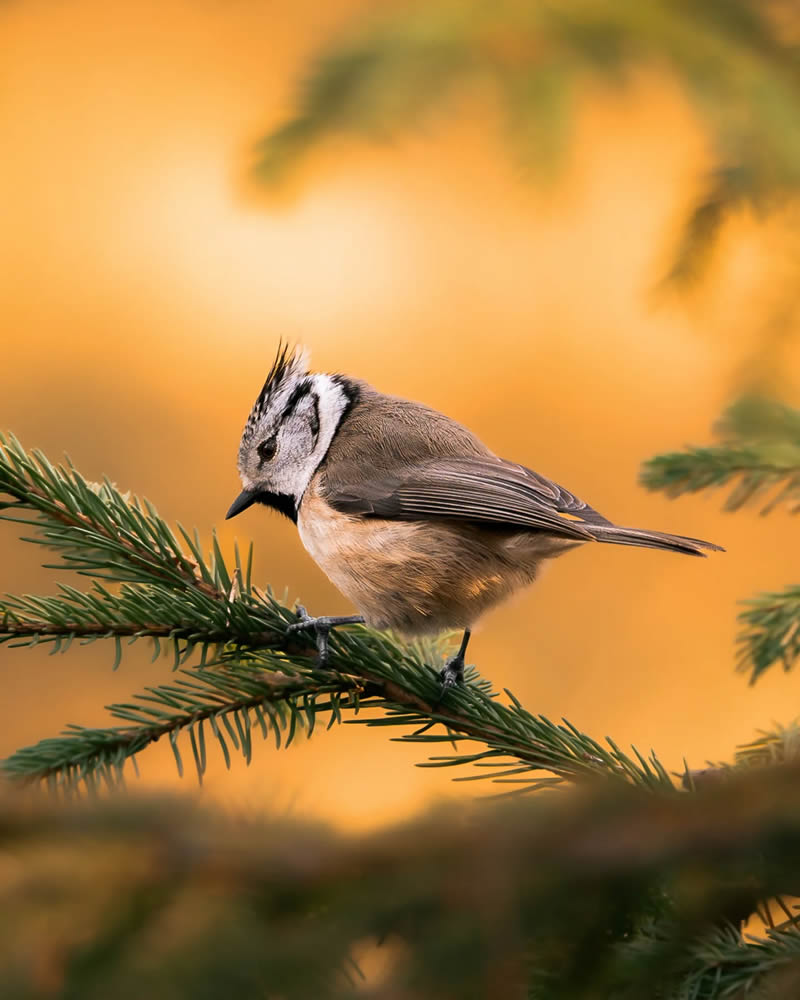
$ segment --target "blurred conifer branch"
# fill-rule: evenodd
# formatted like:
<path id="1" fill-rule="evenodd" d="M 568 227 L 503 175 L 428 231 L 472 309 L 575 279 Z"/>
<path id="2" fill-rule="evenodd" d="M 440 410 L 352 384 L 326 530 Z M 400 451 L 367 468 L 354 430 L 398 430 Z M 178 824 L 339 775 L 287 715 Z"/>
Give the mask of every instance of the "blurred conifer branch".
<path id="1" fill-rule="evenodd" d="M 751 671 L 751 683 L 756 681 L 760 675 L 772 665 L 781 663 L 785 671 L 791 670 L 800 653 L 800 586 L 789 586 L 781 593 L 764 593 L 743 602 L 745 609 L 737 616 L 742 629 L 738 637 L 739 652 L 737 667 L 743 671 Z"/>
<path id="2" fill-rule="evenodd" d="M 737 748 L 736 763 L 740 765 L 762 767 L 775 764 L 796 763 L 800 760 L 800 723 L 795 721 L 786 726 L 776 725 L 773 730 L 760 732 L 757 738 Z"/>
<path id="3" fill-rule="evenodd" d="M 367 27 L 326 44 L 311 63 L 291 116 L 260 142 L 254 167 L 259 178 L 272 183 L 291 170 L 307 151 L 333 132 L 350 132 L 383 139 L 427 120 L 461 84 L 484 85 L 493 90 L 504 113 L 511 145 L 524 164 L 550 168 L 558 161 L 579 95 L 600 84 L 618 88 L 632 81 L 640 67 L 667 69 L 679 80 L 712 136 L 716 161 L 687 220 L 668 278 L 682 282 L 699 273 L 722 223 L 733 209 L 746 205 L 762 215 L 800 192 L 800 132 L 796 126 L 800 104 L 800 46 L 790 16 L 762 0 L 652 0 L 646 3 L 588 0 L 551 3 L 544 0 L 431 0 L 424 4 L 405 5 L 374 16 Z"/>
<path id="4" fill-rule="evenodd" d="M 57 552 L 61 561 L 51 565 L 94 579 L 86 592 L 61 583 L 57 597 L 11 596 L 0 601 L 0 642 L 13 646 L 52 645 L 52 652 L 66 651 L 72 643 L 105 640 L 114 646 L 114 667 L 119 666 L 124 647 L 145 638 L 152 642 L 155 656 L 166 646 L 172 652 L 174 680 L 148 688 L 132 701 L 108 706 L 113 719 L 125 724 L 98 730 L 72 726 L 63 734 L 19 751 L 3 764 L 7 774 L 22 780 L 44 780 L 57 787 L 117 782 L 127 761 L 158 739 L 169 738 L 180 772 L 184 768 L 179 738 L 187 739 L 199 778 L 207 765 L 206 736 L 212 736 L 230 766 L 231 747 L 250 761 L 254 733 L 288 746 L 300 728 L 310 734 L 321 716 L 329 726 L 344 719 L 406 730 L 397 738 L 431 746 L 461 742 L 476 744 L 475 752 L 435 755 L 424 766 L 476 765 L 483 769 L 478 776 L 516 784 L 527 790 L 601 774 L 655 789 L 673 789 L 672 779 L 654 754 L 627 756 L 611 740 L 603 745 L 566 723 L 558 725 L 526 711 L 511 694 L 508 706 L 497 701 L 488 684 L 470 668 L 467 687 L 450 692 L 441 705 L 438 676 L 430 661 L 442 653 L 433 646 L 405 646 L 386 635 L 361 627 L 332 634 L 330 669 L 317 669 L 315 646 L 307 639 L 286 633 L 296 614 L 252 584 L 250 556 L 229 571 L 215 537 L 210 558 L 204 556 L 198 535 L 179 527 L 184 546 L 150 503 L 120 492 L 112 483 L 89 484 L 71 464 L 56 467 L 41 453 L 28 454 L 15 439 L 0 437 L 0 498 L 0 518 L 24 525 L 27 539 Z"/>
<path id="5" fill-rule="evenodd" d="M 434 1000 L 625 998 L 648 1000 L 712 1000 L 748 996 L 790 998 L 800 993 L 800 937 L 796 904 L 800 815 L 796 790 L 800 776 L 796 767 L 748 770 L 690 796 L 652 794 L 613 782 L 591 786 L 581 795 L 531 798 L 470 811 L 440 811 L 389 830 L 350 838 L 296 821 L 234 819 L 176 803 L 125 799 L 63 808 L 24 808 L 6 796 L 0 810 L 0 853 L 10 859 L 24 845 L 24 866 L 0 882 L 0 969 L 5 997 L 40 997 L 45 970 L 65 997 L 129 996 L 129 983 L 156 996 L 228 996 L 234 986 L 246 996 L 280 996 L 290 1000 L 367 996 L 382 1000 L 400 996 Z M 755 911 L 766 911 L 765 899 L 772 899 L 765 932 L 753 939 L 742 934 L 737 923 Z M 368 951 L 385 960 L 362 980 L 354 965 Z M 42 898 L 48 900 L 47 922 L 41 920 Z"/>
<path id="6" fill-rule="evenodd" d="M 662 490 L 670 496 L 733 485 L 724 506 L 727 511 L 735 511 L 756 500 L 762 504 L 760 514 L 765 515 L 784 505 L 792 515 L 800 512 L 800 412 L 777 401 L 747 396 L 733 404 L 722 416 L 714 429 L 722 442 L 717 446 L 701 448 L 688 447 L 683 451 L 658 456 L 644 463 L 640 481 L 650 490 Z M 738 669 L 751 672 L 753 682 L 773 664 L 780 663 L 789 671 L 800 654 L 800 587 L 794 585 L 778 593 L 765 593 L 743 602 L 744 606 L 738 617 L 741 628 L 738 638 Z"/>
<path id="7" fill-rule="evenodd" d="M 657 456 L 643 464 L 641 482 L 648 489 L 661 490 L 673 497 L 686 493 L 735 484 L 725 504 L 725 510 L 736 511 L 755 499 L 766 500 L 760 512 L 767 515 L 779 505 L 788 504 L 790 514 L 800 512 L 800 412 L 776 401 L 755 397 L 745 397 L 732 405 L 715 425 L 714 431 L 721 441 L 718 446 L 701 448 L 687 447 L 684 451 Z M 764 496 L 774 490 L 769 500 Z"/>

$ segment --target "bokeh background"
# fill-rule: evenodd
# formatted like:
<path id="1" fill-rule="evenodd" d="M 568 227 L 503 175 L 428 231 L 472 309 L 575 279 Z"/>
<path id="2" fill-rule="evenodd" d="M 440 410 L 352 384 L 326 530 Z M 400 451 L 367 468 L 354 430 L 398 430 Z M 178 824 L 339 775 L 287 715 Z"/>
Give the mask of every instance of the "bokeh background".
<path id="1" fill-rule="evenodd" d="M 795 715 L 796 681 L 774 670 L 753 689 L 733 670 L 736 600 L 785 585 L 796 562 L 796 542 L 783 513 L 723 515 L 713 497 L 670 501 L 637 486 L 638 464 L 651 454 L 709 440 L 711 424 L 725 404 L 758 379 L 791 400 L 798 390 L 796 356 L 782 338 L 792 323 L 786 297 L 787 247 L 779 225 L 741 211 L 726 222 L 704 280 L 687 290 L 658 290 L 687 212 L 712 161 L 712 141 L 680 86 L 665 69 L 641 70 L 622 88 L 584 93 L 562 163 L 547 179 L 526 171 L 501 146 L 492 102 L 474 94 L 437 120 L 381 143 L 334 135 L 276 190 L 257 186 L 248 171 L 255 142 L 289 114 L 309 57 L 338 30 L 371 17 L 384 6 L 359 0 L 138 1 L 32 0 L 0 5 L 0 129 L 4 149 L 0 165 L 0 424 L 53 458 L 66 450 L 83 473 L 147 495 L 169 519 L 219 532 L 223 547 L 254 540 L 258 580 L 324 614 L 351 610 L 305 554 L 290 523 L 261 509 L 225 524 L 223 515 L 238 489 L 235 462 L 239 433 L 281 337 L 309 346 L 315 368 L 353 373 L 389 392 L 427 402 L 469 425 L 497 452 L 554 477 L 618 522 L 711 538 L 729 551 L 706 561 L 615 547 L 589 547 L 551 565 L 537 586 L 486 617 L 469 650 L 482 671 L 532 709 L 658 755 L 675 768 L 726 758 L 760 726 Z M 343 726 L 278 753 L 265 743 L 249 768 L 234 759 L 230 775 L 215 755 L 202 791 L 176 776 L 170 748 L 157 746 L 141 756 L 138 788 L 175 787 L 236 808 L 318 818 L 359 830 L 408 815 L 433 799 L 476 794 L 476 785 L 451 784 L 448 772 L 413 769 L 423 754 L 355 726 Z M 0 649 L 0 756 L 58 731 L 68 722 L 104 725 L 103 706 L 164 677 L 170 666 L 135 647 L 112 675 L 110 652 L 97 645 L 52 658 L 36 650 Z M 0 533 L 0 590 L 50 592 L 55 581 L 7 524 Z M 768 317 L 785 316 L 771 336 Z"/>

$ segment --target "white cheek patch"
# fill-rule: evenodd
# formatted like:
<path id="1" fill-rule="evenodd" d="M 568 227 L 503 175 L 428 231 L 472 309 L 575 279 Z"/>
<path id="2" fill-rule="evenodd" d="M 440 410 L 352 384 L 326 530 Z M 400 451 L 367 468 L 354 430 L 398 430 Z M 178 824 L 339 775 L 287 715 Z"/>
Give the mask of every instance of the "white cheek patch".
<path id="1" fill-rule="evenodd" d="M 348 396 L 342 387 L 328 375 L 318 374 L 309 377 L 318 400 L 319 431 L 315 446 L 304 468 L 298 468 L 298 477 L 297 488 L 294 492 L 298 505 L 313 476 L 326 455 L 341 420 L 349 404 Z"/>

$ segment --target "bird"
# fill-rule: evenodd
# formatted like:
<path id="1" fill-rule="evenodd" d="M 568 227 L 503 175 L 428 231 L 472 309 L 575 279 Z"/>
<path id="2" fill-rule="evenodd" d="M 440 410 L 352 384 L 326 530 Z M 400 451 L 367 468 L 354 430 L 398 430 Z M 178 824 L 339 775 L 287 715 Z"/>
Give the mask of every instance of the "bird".
<path id="1" fill-rule="evenodd" d="M 518 463 L 498 457 L 469 429 L 444 414 L 421 403 L 382 393 L 357 377 L 309 371 L 307 353 L 282 342 L 243 429 L 237 457 L 242 489 L 225 516 L 230 519 L 258 503 L 275 509 L 295 523 L 305 549 L 333 583 L 357 608 L 358 615 L 311 617 L 301 605 L 291 630 L 314 630 L 320 665 L 327 665 L 329 632 L 336 626 L 359 623 L 413 637 L 461 629 L 461 646 L 440 671 L 441 690 L 464 683 L 465 655 L 473 627 L 480 615 L 535 579 L 543 563 L 583 544 L 597 542 L 660 549 L 699 557 L 722 547 L 698 538 L 616 525 L 562 486 Z"/>

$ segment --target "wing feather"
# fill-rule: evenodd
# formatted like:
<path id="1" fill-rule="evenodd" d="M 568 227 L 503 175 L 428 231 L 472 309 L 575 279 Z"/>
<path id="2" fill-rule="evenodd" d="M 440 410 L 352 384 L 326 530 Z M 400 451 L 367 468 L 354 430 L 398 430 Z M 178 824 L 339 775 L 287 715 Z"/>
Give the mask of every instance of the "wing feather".
<path id="1" fill-rule="evenodd" d="M 344 483 L 327 496 L 328 503 L 341 512 L 371 517 L 402 520 L 451 519 L 516 528 L 534 529 L 566 537 L 589 540 L 593 536 L 584 525 L 607 525 L 611 523 L 567 490 L 521 465 L 489 456 L 428 460 L 412 465 L 399 474 L 383 475 L 356 485 Z"/>

